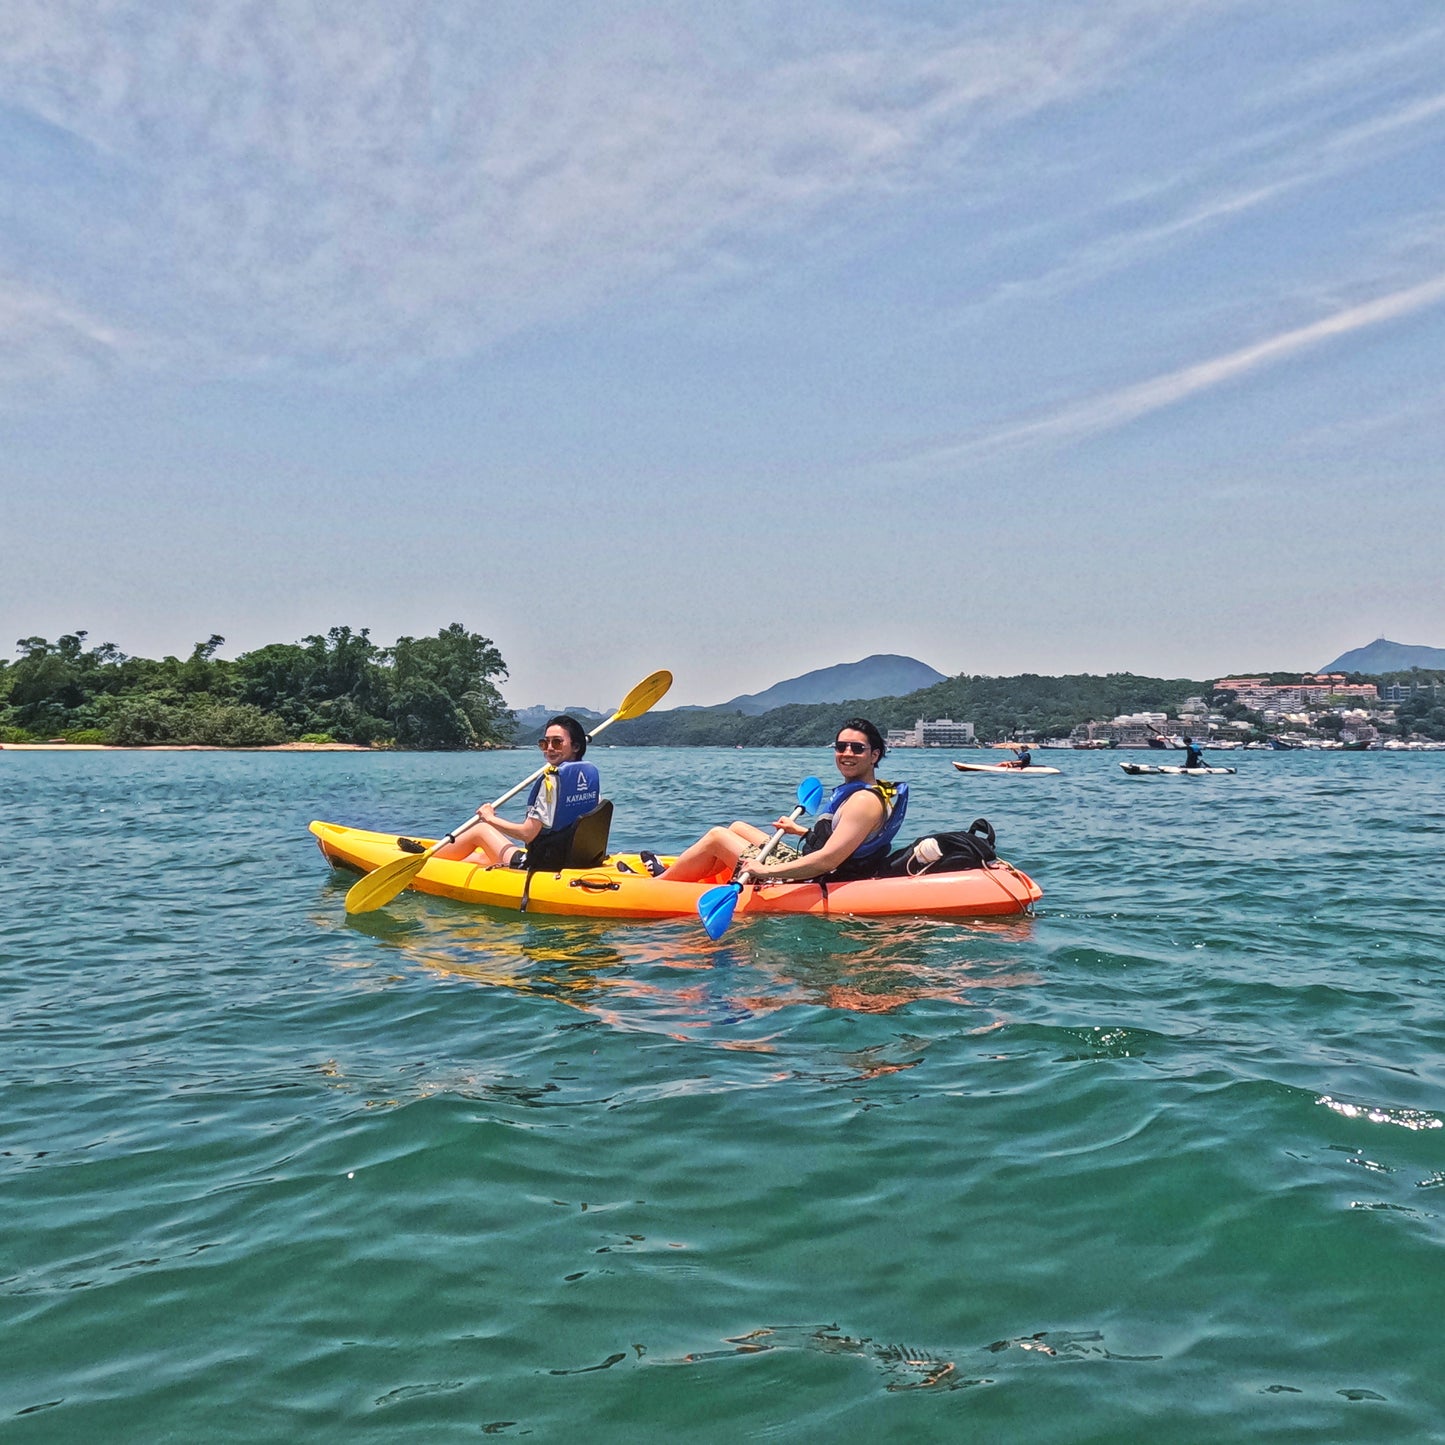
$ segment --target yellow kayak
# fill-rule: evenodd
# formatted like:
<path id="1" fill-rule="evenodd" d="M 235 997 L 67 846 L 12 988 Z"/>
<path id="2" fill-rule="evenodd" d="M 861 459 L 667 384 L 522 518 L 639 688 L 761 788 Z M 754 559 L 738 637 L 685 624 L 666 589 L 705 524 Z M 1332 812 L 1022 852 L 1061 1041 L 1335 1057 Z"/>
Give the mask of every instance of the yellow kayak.
<path id="1" fill-rule="evenodd" d="M 835 883 L 785 882 L 743 887 L 736 908 L 736 914 L 812 914 L 826 916 L 918 916 L 980 918 L 1023 914 L 1043 895 L 1039 886 L 1022 871 L 1001 860 L 981 868 L 911 877 L 869 879 Z M 596 867 L 531 874 L 526 911 L 542 914 L 640 920 L 685 917 L 696 920 L 698 899 L 710 888 L 730 880 L 725 876 L 699 882 L 675 882 L 652 879 L 638 854 L 612 854 Z M 430 857 L 410 885 L 416 889 L 470 903 L 517 911 L 521 906 L 526 872 L 470 859 L 448 860 Z M 334 865 L 366 873 L 405 856 L 395 834 L 373 832 L 315 820 L 309 825 L 325 858 Z M 427 847 L 435 840 L 416 838 Z"/>

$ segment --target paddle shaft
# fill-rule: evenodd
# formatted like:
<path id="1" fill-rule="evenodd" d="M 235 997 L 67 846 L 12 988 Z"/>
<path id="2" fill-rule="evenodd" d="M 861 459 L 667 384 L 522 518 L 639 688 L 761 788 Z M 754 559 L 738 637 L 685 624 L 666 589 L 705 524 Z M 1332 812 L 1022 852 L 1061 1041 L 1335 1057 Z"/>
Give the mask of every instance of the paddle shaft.
<path id="1" fill-rule="evenodd" d="M 758 862 L 763 862 L 775 848 L 788 830 L 779 827 L 768 840 L 753 861 Z M 789 818 L 794 821 L 807 809 L 800 803 L 789 813 Z"/>
<path id="2" fill-rule="evenodd" d="M 743 888 L 743 883 L 734 881 L 708 890 L 698 898 L 698 910 L 709 936 L 716 940 L 720 938 L 729 925 Z M 753 862 L 762 862 L 770 854 L 787 831 L 780 826 L 766 842 Z M 808 808 L 801 801 L 788 816 L 795 821 Z"/>
<path id="3" fill-rule="evenodd" d="M 730 882 L 707 890 L 697 900 L 698 914 L 708 935 L 715 941 L 721 938 L 730 924 L 744 885 L 738 882 Z M 817 810 L 823 799 L 823 785 L 815 778 L 803 779 L 798 788 L 798 802 L 788 817 L 794 821 L 804 812 Z M 781 825 L 766 842 L 753 862 L 764 861 L 788 830 Z"/>
<path id="4" fill-rule="evenodd" d="M 514 786 L 490 805 L 494 809 L 500 807 L 539 779 L 546 773 L 548 765 L 543 766 Z M 433 845 L 424 856 L 428 856 L 437 849 L 447 844 L 457 841 L 458 836 L 472 826 L 480 817 L 480 808 L 463 824 Z M 586 736 L 589 744 L 602 731 L 621 717 L 621 709 L 599 723 L 595 729 Z"/>
<path id="5" fill-rule="evenodd" d="M 480 818 L 480 809 L 463 824 L 421 852 L 395 860 L 366 875 L 347 892 L 346 911 L 351 914 L 370 911 L 382 906 L 402 891 L 440 848 L 453 843 Z M 589 742 L 614 722 L 638 716 L 647 711 L 667 690 L 671 683 L 671 674 L 664 670 L 652 674 L 630 692 L 616 711 L 587 735 Z M 492 807 L 499 807 L 543 776 L 549 765 L 545 765 L 498 798 Z"/>

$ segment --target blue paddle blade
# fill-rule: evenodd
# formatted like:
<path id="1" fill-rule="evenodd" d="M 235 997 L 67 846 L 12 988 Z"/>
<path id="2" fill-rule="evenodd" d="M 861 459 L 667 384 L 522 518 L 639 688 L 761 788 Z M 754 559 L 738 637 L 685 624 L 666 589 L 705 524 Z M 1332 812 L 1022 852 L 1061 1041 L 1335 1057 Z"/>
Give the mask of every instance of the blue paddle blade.
<path id="1" fill-rule="evenodd" d="M 707 890 L 698 899 L 697 908 L 700 919 L 710 939 L 715 941 L 721 938 L 730 925 L 742 888 L 740 884 L 725 884 Z"/>
<path id="2" fill-rule="evenodd" d="M 708 935 L 714 941 L 720 939 L 730 926 L 742 888 L 742 884 L 732 883 L 711 888 L 700 896 L 697 903 L 699 916 Z M 799 808 L 810 813 L 816 812 L 824 797 L 823 783 L 815 777 L 807 777 L 800 782 L 796 794 Z"/>

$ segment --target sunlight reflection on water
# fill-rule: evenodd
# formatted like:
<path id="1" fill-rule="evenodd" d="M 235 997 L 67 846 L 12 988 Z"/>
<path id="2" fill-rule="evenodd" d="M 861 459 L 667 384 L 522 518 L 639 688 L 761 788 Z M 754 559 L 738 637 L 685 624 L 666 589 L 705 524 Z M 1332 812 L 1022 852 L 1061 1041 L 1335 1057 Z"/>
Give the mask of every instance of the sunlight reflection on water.
<path id="1" fill-rule="evenodd" d="M 531 997 L 543 997 L 586 1011 L 620 1029 L 682 1031 L 697 1037 L 804 1006 L 884 1015 L 925 1000 L 988 1009 L 996 991 L 1040 985 L 1040 974 L 1017 964 L 1018 953 L 1033 937 L 1031 918 L 964 923 L 935 920 L 753 920 L 716 944 L 689 922 L 599 924 L 589 920 L 530 918 L 425 901 L 400 918 L 367 913 L 347 920 L 347 926 L 385 945 L 399 967 L 428 969 L 448 978 Z M 715 1037 L 719 1047 L 764 1049 L 772 1042 Z M 975 1027 L 997 1027 L 1000 1020 L 992 1016 Z"/>

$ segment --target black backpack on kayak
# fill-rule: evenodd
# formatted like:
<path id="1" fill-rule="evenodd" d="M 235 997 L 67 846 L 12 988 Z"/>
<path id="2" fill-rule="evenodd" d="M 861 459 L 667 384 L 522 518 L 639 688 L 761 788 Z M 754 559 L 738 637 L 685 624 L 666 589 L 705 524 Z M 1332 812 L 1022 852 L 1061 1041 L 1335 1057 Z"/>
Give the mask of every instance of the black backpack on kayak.
<path id="1" fill-rule="evenodd" d="M 879 876 L 896 877 L 969 870 L 982 867 L 996 860 L 996 833 L 986 819 L 978 818 L 966 830 L 931 834 L 917 839 L 913 843 L 890 854 L 885 867 Z"/>

